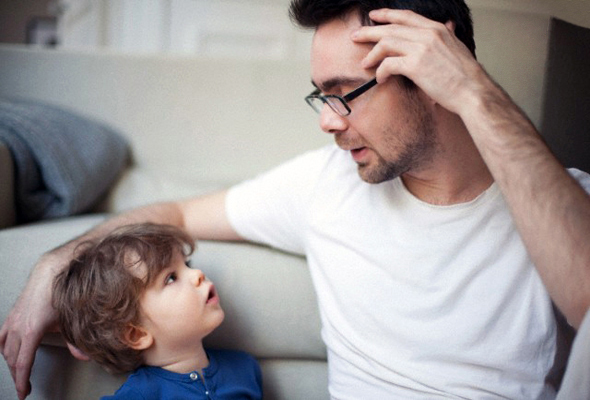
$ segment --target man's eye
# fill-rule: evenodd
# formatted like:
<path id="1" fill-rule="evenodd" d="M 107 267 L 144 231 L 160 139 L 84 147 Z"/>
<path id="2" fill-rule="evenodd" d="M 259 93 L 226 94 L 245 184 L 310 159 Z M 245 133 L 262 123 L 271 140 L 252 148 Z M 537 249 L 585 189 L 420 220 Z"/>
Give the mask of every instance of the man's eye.
<path id="1" fill-rule="evenodd" d="M 176 273 L 172 273 L 168 275 L 165 280 L 165 285 L 167 285 L 173 283 L 177 278 Z"/>

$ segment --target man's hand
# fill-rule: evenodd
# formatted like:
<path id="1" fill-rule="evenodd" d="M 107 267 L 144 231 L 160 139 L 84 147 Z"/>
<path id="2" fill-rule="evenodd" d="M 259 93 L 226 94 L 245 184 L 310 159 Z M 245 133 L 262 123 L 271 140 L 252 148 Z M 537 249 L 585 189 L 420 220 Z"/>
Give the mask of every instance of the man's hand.
<path id="1" fill-rule="evenodd" d="M 18 398 L 22 400 L 31 392 L 30 375 L 36 352 L 44 333 L 56 327 L 57 315 L 51 304 L 52 284 L 55 270 L 52 266 L 57 261 L 51 256 L 44 256 L 35 267 L 27 284 L 0 330 L 0 351 L 6 360 L 16 387 Z"/>
<path id="2" fill-rule="evenodd" d="M 484 85 L 490 87 L 495 86 L 468 49 L 454 34 L 454 24 L 450 22 L 443 24 L 428 19 L 411 11 L 401 10 L 382 9 L 370 12 L 370 18 L 374 21 L 385 25 L 364 26 L 352 34 L 352 40 L 361 43 L 376 43 L 363 62 L 363 68 L 377 68 L 376 74 L 378 82 L 383 82 L 393 75 L 402 75 L 408 77 L 436 102 L 445 108 L 461 116 L 462 106 L 470 104 L 474 93 Z"/>

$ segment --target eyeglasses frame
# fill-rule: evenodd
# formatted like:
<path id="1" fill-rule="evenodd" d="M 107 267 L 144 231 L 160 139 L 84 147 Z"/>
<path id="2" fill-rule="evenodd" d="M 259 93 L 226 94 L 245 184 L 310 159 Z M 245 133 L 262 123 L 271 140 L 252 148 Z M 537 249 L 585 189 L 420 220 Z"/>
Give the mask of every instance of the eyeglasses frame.
<path id="1" fill-rule="evenodd" d="M 351 114 L 351 109 L 348 103 L 364 93 L 377 84 L 377 79 L 373 77 L 373 79 L 365 83 L 348 93 L 342 96 L 334 95 L 323 95 L 319 88 L 313 91 L 312 93 L 305 97 L 306 102 L 318 113 L 322 110 L 317 109 L 312 103 L 313 99 L 318 99 L 322 101 L 322 103 L 327 104 L 333 111 L 342 116 L 347 116 Z M 330 98 L 338 100 L 343 105 L 347 112 L 344 114 L 340 112 L 333 107 L 328 100 Z"/>

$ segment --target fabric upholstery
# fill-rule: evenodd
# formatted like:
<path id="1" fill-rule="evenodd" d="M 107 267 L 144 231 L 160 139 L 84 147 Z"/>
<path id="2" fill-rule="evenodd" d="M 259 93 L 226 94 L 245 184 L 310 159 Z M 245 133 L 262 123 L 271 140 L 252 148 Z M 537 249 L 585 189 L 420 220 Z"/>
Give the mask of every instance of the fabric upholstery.
<path id="1" fill-rule="evenodd" d="M 15 182 L 15 200 L 18 222 L 28 222 L 42 219 L 68 216 L 89 210 L 105 193 L 126 164 L 128 153 L 127 143 L 123 137 L 104 125 L 58 107 L 30 100 L 10 100 L 2 99 L 0 103 L 0 141 L 4 142 L 10 150 L 16 167 Z"/>

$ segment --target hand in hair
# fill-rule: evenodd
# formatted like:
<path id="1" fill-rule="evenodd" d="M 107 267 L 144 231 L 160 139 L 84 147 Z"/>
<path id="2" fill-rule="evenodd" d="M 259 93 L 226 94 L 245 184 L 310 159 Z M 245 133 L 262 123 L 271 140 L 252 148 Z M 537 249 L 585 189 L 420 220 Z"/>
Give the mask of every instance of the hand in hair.
<path id="1" fill-rule="evenodd" d="M 390 75 L 403 75 L 410 79 L 437 103 L 454 113 L 461 114 L 461 107 L 471 101 L 480 89 L 490 87 L 497 88 L 466 46 L 454 35 L 454 23 L 450 21 L 444 24 L 430 20 L 411 11 L 403 10 L 382 9 L 373 11 L 369 14 L 371 19 L 381 25 L 363 26 L 352 34 L 352 40 L 361 43 L 376 43 L 363 62 L 363 67 L 368 69 L 377 67 L 376 77 L 379 82 L 386 81 Z"/>

